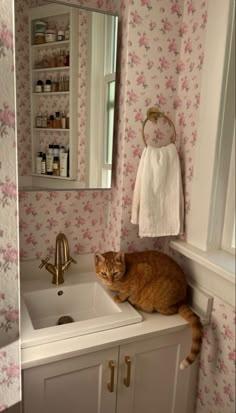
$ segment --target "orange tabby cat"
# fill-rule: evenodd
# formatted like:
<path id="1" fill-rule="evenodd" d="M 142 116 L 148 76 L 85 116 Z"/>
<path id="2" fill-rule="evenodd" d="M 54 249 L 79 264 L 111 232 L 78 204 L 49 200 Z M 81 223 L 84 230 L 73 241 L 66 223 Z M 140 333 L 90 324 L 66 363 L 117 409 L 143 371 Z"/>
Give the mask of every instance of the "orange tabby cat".
<path id="1" fill-rule="evenodd" d="M 148 251 L 144 252 L 131 253 L 113 252 L 107 252 L 103 254 L 95 254 L 94 258 L 95 264 L 95 271 L 98 277 L 112 290 L 118 292 L 113 301 L 120 303 L 127 300 L 136 307 L 144 311 L 149 312 L 157 311 L 162 314 L 169 315 L 179 313 L 190 325 L 192 329 L 192 345 L 189 355 L 180 363 L 180 368 L 183 369 L 193 363 L 201 349 L 202 333 L 202 326 L 199 317 L 195 315 L 186 303 L 187 287 L 185 276 L 182 270 L 173 259 L 162 253 L 154 251 Z"/>

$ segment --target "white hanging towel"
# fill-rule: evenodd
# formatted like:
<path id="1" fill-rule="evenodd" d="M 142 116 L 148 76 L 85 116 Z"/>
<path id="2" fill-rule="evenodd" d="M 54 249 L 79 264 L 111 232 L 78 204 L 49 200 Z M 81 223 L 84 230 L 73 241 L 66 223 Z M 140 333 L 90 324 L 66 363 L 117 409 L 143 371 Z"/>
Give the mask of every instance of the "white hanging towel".
<path id="1" fill-rule="evenodd" d="M 175 145 L 171 143 L 167 146 L 159 148 L 148 146 L 143 151 L 138 168 L 133 197 L 131 223 L 139 225 L 139 237 L 156 237 L 173 235 L 177 235 L 183 233 L 183 193 L 180 166 L 178 154 Z"/>

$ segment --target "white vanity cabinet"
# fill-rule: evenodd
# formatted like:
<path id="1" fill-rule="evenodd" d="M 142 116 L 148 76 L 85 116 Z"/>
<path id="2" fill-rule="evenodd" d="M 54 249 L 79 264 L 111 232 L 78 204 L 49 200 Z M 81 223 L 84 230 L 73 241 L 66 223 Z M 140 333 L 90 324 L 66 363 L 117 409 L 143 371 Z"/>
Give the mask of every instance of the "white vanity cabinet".
<path id="1" fill-rule="evenodd" d="M 194 393 L 194 383 L 196 371 L 196 365 L 184 371 L 179 370 L 179 365 L 183 358 L 188 354 L 189 348 L 189 338 L 188 331 L 181 331 L 183 332 L 164 335 L 157 338 L 148 339 L 120 346 L 117 407 L 116 413 L 193 413 Z"/>
<path id="2" fill-rule="evenodd" d="M 189 329 L 185 328 L 183 330 L 155 337 L 140 340 L 103 350 L 27 369 L 23 373 L 24 413 L 65 413 L 147 413 L 193 413 L 193 403 L 195 396 L 194 380 L 197 364 L 183 371 L 179 371 L 179 364 L 189 351 L 190 340 Z"/>
<path id="3" fill-rule="evenodd" d="M 118 347 L 114 347 L 106 350 L 71 358 L 25 370 L 23 374 L 23 412 L 26 413 L 92 413 L 115 413 L 116 403 L 117 371 L 118 361 Z M 107 382 L 112 385 L 111 381 L 114 377 L 114 389 L 111 393 L 108 389 Z M 112 363 L 109 368 L 109 362 Z"/>

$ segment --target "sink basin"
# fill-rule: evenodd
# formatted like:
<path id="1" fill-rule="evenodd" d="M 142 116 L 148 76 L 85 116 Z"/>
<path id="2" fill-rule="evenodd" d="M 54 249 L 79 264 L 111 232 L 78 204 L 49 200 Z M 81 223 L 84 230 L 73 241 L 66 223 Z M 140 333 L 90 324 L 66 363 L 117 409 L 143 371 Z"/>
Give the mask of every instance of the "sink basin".
<path id="1" fill-rule="evenodd" d="M 22 348 L 24 348 L 68 338 L 105 330 L 139 322 L 142 321 L 142 316 L 127 302 L 119 304 L 115 303 L 112 298 L 113 294 L 101 284 L 94 274 L 85 274 L 79 276 L 77 280 L 73 278 L 72 283 L 66 282 L 61 286 L 48 285 L 44 288 L 35 282 L 23 283 L 22 287 L 21 310 L 21 338 Z"/>

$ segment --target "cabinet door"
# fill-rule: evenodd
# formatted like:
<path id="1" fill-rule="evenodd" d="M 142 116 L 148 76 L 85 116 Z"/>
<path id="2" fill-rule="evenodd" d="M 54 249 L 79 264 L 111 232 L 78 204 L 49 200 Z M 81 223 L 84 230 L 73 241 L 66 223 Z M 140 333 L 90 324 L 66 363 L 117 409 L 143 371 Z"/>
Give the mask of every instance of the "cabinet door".
<path id="1" fill-rule="evenodd" d="M 116 399 L 117 375 L 118 353 L 118 347 L 68 359 L 28 369 L 23 372 L 24 412 L 25 413 L 79 413 L 115 413 Z M 108 384 L 111 384 L 113 372 L 114 374 L 114 388 L 108 389 Z M 109 365 L 109 361 L 114 362 L 114 369 Z"/>
<path id="2" fill-rule="evenodd" d="M 188 400 L 188 394 L 190 382 L 191 367 L 183 371 L 179 371 L 179 365 L 183 358 L 187 355 L 190 348 L 191 340 L 188 329 L 174 334 L 167 334 L 163 336 L 126 345 L 120 346 L 120 360 L 118 384 L 117 413 L 191 413 L 193 410 Z"/>

